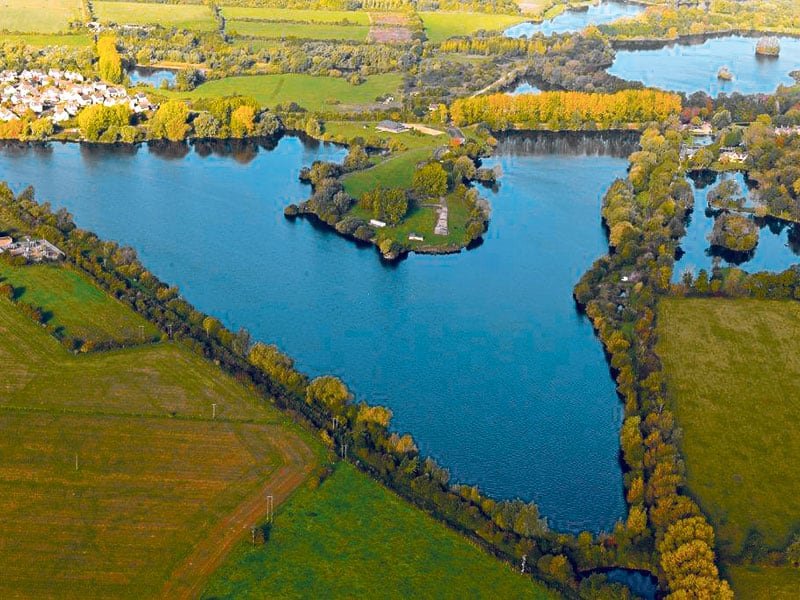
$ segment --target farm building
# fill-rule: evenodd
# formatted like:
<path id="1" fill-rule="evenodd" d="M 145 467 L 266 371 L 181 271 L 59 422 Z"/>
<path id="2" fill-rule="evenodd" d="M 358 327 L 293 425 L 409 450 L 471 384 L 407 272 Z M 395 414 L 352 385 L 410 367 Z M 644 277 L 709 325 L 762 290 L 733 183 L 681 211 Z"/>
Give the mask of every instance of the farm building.
<path id="1" fill-rule="evenodd" d="M 0 238 L 0 253 L 7 253 L 12 256 L 21 256 L 28 260 L 36 262 L 59 260 L 65 256 L 64 252 L 51 243 L 44 239 L 33 240 L 27 236 L 20 241 L 16 242 L 7 237 L 5 238 Z"/>
<path id="2" fill-rule="evenodd" d="M 387 120 L 383 120 L 376 125 L 376 130 L 385 132 L 390 133 L 402 133 L 410 129 L 405 125 L 395 121 Z"/>

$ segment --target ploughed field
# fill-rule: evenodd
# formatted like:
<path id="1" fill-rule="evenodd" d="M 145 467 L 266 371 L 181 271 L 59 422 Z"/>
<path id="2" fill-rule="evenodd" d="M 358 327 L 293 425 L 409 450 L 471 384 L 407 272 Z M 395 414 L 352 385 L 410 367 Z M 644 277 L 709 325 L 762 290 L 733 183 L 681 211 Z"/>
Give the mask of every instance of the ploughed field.
<path id="1" fill-rule="evenodd" d="M 800 512 L 800 365 L 796 349 L 800 328 L 800 305 L 794 302 L 758 300 L 672 299 L 662 301 L 659 310 L 659 353 L 665 363 L 669 396 L 683 434 L 682 449 L 686 464 L 689 489 L 715 527 L 723 565 L 737 562 L 743 552 L 762 561 L 770 549 L 783 549 L 796 529 Z M 731 576 L 736 594 L 748 598 L 768 598 L 785 597 L 800 584 L 797 570 L 769 567 L 736 567 L 722 569 Z"/>
<path id="2" fill-rule="evenodd" d="M 165 592 L 197 592 L 234 542 L 266 514 L 265 494 L 274 493 L 276 504 L 301 483 L 315 462 L 314 453 L 278 412 L 263 405 L 254 394 L 182 345 L 166 342 L 109 352 L 73 355 L 5 298 L 0 299 L 0 451 L 0 559 L 4 565 L 0 597 L 155 597 Z M 90 319 L 89 313 L 72 314 L 69 301 L 51 301 L 55 318 Z M 112 314 L 125 307 L 104 295 L 97 305 L 99 313 Z M 212 420 L 212 404 L 216 404 L 217 418 Z M 53 284 L 50 275 L 39 282 Z"/>

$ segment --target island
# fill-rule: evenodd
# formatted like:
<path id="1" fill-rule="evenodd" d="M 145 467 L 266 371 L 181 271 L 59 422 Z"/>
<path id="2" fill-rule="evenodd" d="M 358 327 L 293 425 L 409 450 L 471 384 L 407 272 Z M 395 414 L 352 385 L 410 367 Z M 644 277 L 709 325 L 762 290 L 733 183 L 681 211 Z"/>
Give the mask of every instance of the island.
<path id="1" fill-rule="evenodd" d="M 733 252 L 744 253 L 752 252 L 757 246 L 759 237 L 759 228 L 753 220 L 745 216 L 731 213 L 724 213 L 716 218 L 713 230 L 710 236 L 711 245 Z"/>

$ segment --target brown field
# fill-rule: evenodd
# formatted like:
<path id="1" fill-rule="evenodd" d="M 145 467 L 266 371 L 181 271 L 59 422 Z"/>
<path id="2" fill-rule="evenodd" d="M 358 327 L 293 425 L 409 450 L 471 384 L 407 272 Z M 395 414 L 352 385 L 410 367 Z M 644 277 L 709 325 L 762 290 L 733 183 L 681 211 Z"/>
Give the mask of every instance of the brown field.
<path id="1" fill-rule="evenodd" d="M 401 13 L 370 13 L 370 18 L 371 24 L 368 36 L 369 41 L 381 43 L 404 43 L 410 41 L 412 37 L 412 32 L 407 26 L 407 17 Z"/>
<path id="2" fill-rule="evenodd" d="M 0 299 L 0 467 L 0 561 L 4 565 L 0 585 L 1 598 L 137 598 L 194 596 L 236 543 L 266 516 L 265 495 L 274 494 L 276 505 L 303 481 L 315 462 L 314 452 L 280 414 L 217 368 L 178 344 L 158 344 L 105 353 L 73 356 L 9 302 Z M 211 403 L 217 404 L 217 419 L 211 419 Z"/>

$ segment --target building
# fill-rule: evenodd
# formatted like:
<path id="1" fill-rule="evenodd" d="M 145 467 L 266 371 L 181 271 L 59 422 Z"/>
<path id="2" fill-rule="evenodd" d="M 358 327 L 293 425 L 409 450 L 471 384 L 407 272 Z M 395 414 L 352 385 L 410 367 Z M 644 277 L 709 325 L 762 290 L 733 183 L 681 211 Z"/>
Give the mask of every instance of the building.
<path id="1" fill-rule="evenodd" d="M 48 241 L 44 239 L 33 240 L 28 236 L 17 242 L 6 243 L 5 245 L 0 245 L 0 253 L 7 253 L 12 256 L 21 256 L 30 261 L 37 262 L 59 260 L 65 256 L 64 252 Z M 4 240 L 9 240 L 12 238 L 1 238 Z"/>
<path id="2" fill-rule="evenodd" d="M 462 145 L 466 141 L 466 137 L 462 131 L 457 127 L 448 127 L 447 132 L 450 138 L 451 144 L 458 146 Z"/>
<path id="3" fill-rule="evenodd" d="M 13 240 L 14 239 L 9 236 L 4 236 L 0 237 L 0 254 L 3 250 L 3 249 L 13 244 Z"/>
<path id="4" fill-rule="evenodd" d="M 401 123 L 395 121 L 387 120 L 383 120 L 376 125 L 376 130 L 385 132 L 390 133 L 402 133 L 408 131 L 409 128 L 405 125 Z"/>

